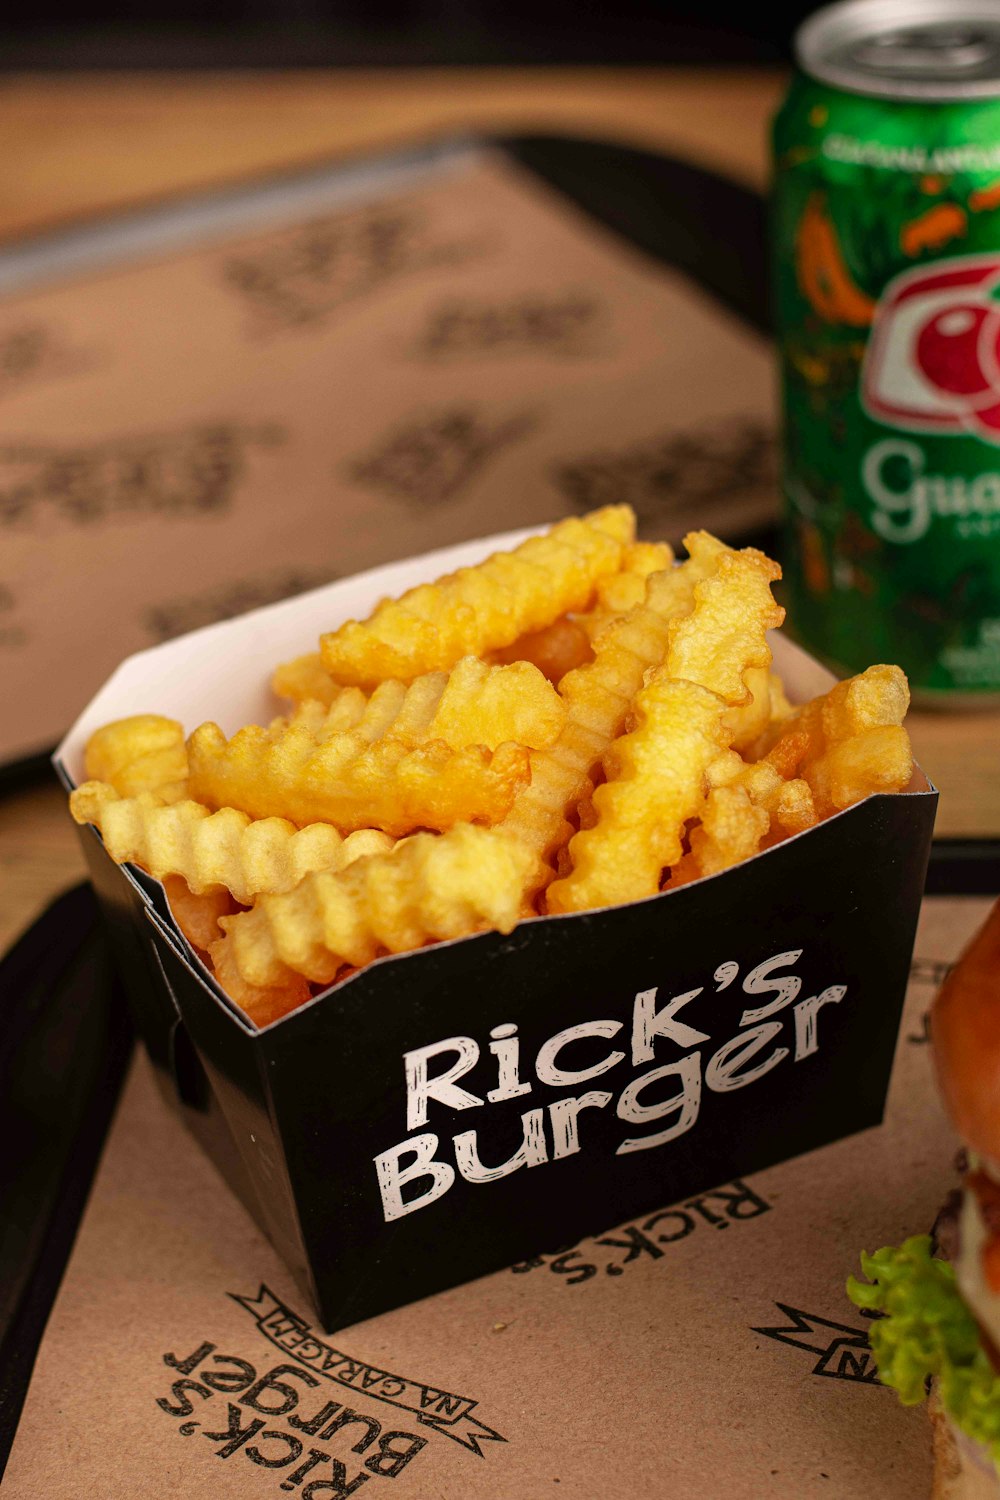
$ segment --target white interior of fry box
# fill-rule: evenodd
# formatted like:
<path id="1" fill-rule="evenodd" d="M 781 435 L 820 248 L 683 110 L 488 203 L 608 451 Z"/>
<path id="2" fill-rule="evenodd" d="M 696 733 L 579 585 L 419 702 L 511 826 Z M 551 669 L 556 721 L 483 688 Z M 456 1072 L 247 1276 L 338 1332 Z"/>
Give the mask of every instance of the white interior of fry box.
<path id="1" fill-rule="evenodd" d="M 352 618 L 364 618 L 384 596 L 396 596 L 415 585 L 479 561 L 497 550 L 508 550 L 545 527 L 494 535 L 385 566 L 204 628 L 126 658 L 78 717 L 54 755 L 75 784 L 84 779 L 84 749 L 89 736 L 104 723 L 133 714 L 151 711 L 181 720 L 188 732 L 207 719 L 217 722 L 228 736 L 246 723 L 266 723 L 285 706 L 270 691 L 269 677 L 279 663 L 317 649 L 319 635 Z M 792 702 L 802 702 L 827 690 L 835 680 L 832 674 L 787 638 L 773 636 L 774 664 Z M 917 770 L 909 791 L 928 790 L 926 778 Z"/>

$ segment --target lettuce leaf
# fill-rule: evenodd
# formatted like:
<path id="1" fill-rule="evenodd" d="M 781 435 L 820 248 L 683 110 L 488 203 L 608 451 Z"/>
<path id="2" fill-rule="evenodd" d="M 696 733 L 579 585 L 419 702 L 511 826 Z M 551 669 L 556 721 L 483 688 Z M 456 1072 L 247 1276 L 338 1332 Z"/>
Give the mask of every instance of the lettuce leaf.
<path id="1" fill-rule="evenodd" d="M 871 1322 L 869 1339 L 882 1382 L 896 1390 L 903 1404 L 912 1405 L 925 1399 L 927 1377 L 936 1377 L 942 1405 L 959 1429 L 987 1449 L 1000 1469 L 1000 1381 L 981 1344 L 978 1327 L 956 1285 L 954 1266 L 932 1256 L 929 1235 L 909 1237 L 900 1247 L 887 1247 L 860 1257 L 867 1283 L 850 1276 L 846 1292 L 857 1307 L 884 1315 Z"/>

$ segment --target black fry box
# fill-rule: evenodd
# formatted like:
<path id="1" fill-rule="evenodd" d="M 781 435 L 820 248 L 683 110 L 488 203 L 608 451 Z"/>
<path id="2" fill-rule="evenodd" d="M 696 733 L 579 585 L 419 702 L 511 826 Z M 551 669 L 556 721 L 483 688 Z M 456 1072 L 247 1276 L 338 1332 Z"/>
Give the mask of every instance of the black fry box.
<path id="1" fill-rule="evenodd" d="M 165 1094 L 285 1259 L 330 1331 L 592 1233 L 881 1122 L 932 831 L 937 795 L 919 771 L 906 795 L 875 796 L 721 875 L 628 906 L 525 922 L 508 936 L 490 933 L 379 961 L 260 1032 L 223 995 L 176 932 L 158 882 L 110 860 L 93 828 L 80 830 L 93 881 L 112 931 L 137 1023 Z M 82 749 L 96 726 L 129 713 L 157 710 L 193 725 L 213 717 L 230 733 L 242 722 L 265 722 L 277 710 L 267 687 L 268 666 L 304 651 L 323 628 L 368 612 L 377 600 L 522 540 L 516 532 L 377 570 L 192 634 L 127 659 L 95 698 L 56 752 L 57 769 L 68 787 L 83 778 Z M 826 689 L 828 673 L 780 638 L 774 659 L 794 702 Z"/>

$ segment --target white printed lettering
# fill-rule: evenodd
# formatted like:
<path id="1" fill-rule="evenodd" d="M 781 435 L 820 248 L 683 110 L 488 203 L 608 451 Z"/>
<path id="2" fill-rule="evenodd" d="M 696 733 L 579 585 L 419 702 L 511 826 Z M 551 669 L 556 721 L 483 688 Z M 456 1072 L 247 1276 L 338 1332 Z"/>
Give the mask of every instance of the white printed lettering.
<path id="1" fill-rule="evenodd" d="M 835 985 L 829 987 L 816 996 L 801 1000 L 794 1008 L 795 1034 L 795 1050 L 794 1061 L 798 1061 L 817 1052 L 818 1048 L 817 1025 L 817 1013 L 825 1004 L 841 1002 L 846 992 L 846 985 Z"/>
<path id="2" fill-rule="evenodd" d="M 428 1122 L 428 1103 L 431 1098 L 453 1109 L 462 1110 L 481 1105 L 485 1102 L 477 1096 L 457 1086 L 456 1080 L 466 1074 L 475 1066 L 480 1054 L 479 1044 L 472 1038 L 467 1036 L 455 1036 L 440 1042 L 411 1050 L 404 1054 L 407 1101 L 407 1129 L 413 1130 Z M 428 1076 L 428 1064 L 431 1059 L 450 1052 L 457 1054 L 455 1063 L 447 1070 L 432 1077 Z"/>
<path id="3" fill-rule="evenodd" d="M 385 1221 L 391 1222 L 426 1206 L 446 1193 L 455 1181 L 455 1171 L 448 1163 L 434 1159 L 439 1137 L 431 1131 L 412 1138 L 378 1155 L 374 1159 Z M 401 1188 L 421 1178 L 430 1178 L 430 1186 L 414 1197 L 404 1201 Z M 401 1157 L 413 1155 L 413 1163 L 401 1168 Z"/>
<path id="4" fill-rule="evenodd" d="M 715 1092 L 734 1091 L 758 1080 L 789 1055 L 788 1047 L 776 1048 L 764 1061 L 743 1072 L 739 1071 L 748 1060 L 753 1057 L 782 1031 L 782 1022 L 768 1022 L 746 1031 L 741 1031 L 721 1046 L 713 1056 L 706 1069 L 706 1083 Z"/>
<path id="5" fill-rule="evenodd" d="M 636 994 L 633 1012 L 632 1045 L 632 1064 L 636 1066 L 655 1059 L 654 1041 L 656 1037 L 665 1037 L 682 1049 L 692 1047 L 709 1039 L 708 1035 L 678 1020 L 676 1015 L 682 1007 L 702 993 L 703 986 L 671 998 L 660 1010 L 656 1009 L 657 987 Z"/>
<path id="6" fill-rule="evenodd" d="M 477 1131 L 471 1130 L 454 1136 L 456 1165 L 463 1178 L 470 1183 L 487 1183 L 501 1179 L 524 1167 L 531 1168 L 545 1163 L 548 1159 L 543 1126 L 544 1114 L 543 1109 L 533 1109 L 521 1115 L 522 1143 L 510 1158 L 494 1167 L 483 1166 L 478 1153 Z"/>
<path id="7" fill-rule="evenodd" d="M 590 1091 L 580 1096 L 573 1096 L 555 1101 L 548 1106 L 553 1139 L 553 1161 L 576 1153 L 580 1150 L 578 1127 L 578 1115 L 586 1108 L 605 1108 L 612 1098 L 612 1093 L 605 1091 Z"/>
<path id="8" fill-rule="evenodd" d="M 605 1019 L 589 1022 L 584 1022 L 560 1031 L 546 1041 L 539 1050 L 536 1058 L 535 1069 L 540 1082 L 554 1086 L 572 1087 L 596 1078 L 615 1066 L 624 1059 L 625 1054 L 619 1051 L 613 1051 L 600 1061 L 588 1067 L 577 1070 L 564 1069 L 557 1066 L 556 1059 L 560 1051 L 572 1042 L 590 1037 L 609 1039 L 615 1036 L 622 1028 L 622 1022 Z"/>
<path id="9" fill-rule="evenodd" d="M 519 1058 L 520 1040 L 516 1034 L 516 1026 L 510 1023 L 492 1028 L 490 1050 L 497 1059 L 498 1069 L 498 1085 L 487 1093 L 487 1100 L 491 1103 L 501 1102 L 523 1096 L 531 1091 L 531 1083 L 519 1080 Z"/>
<path id="10" fill-rule="evenodd" d="M 659 1121 L 676 1111 L 678 1117 L 672 1126 L 649 1136 L 626 1139 L 616 1150 L 619 1155 L 653 1148 L 671 1141 L 691 1129 L 698 1117 L 701 1098 L 701 1053 L 694 1052 L 675 1062 L 650 1070 L 628 1085 L 618 1101 L 617 1112 L 620 1118 L 631 1123 L 643 1123 Z M 648 1105 L 640 1103 L 639 1096 L 643 1090 L 660 1081 L 669 1078 L 677 1078 L 680 1091 L 663 1101 Z"/>
<path id="11" fill-rule="evenodd" d="M 744 979 L 742 988 L 745 993 L 751 995 L 763 995 L 772 994 L 776 997 L 764 1006 L 744 1010 L 740 1022 L 741 1027 L 757 1023 L 776 1013 L 796 997 L 801 989 L 801 979 L 793 975 L 771 977 L 771 970 L 797 962 L 803 950 L 791 950 L 773 956 L 755 967 Z"/>

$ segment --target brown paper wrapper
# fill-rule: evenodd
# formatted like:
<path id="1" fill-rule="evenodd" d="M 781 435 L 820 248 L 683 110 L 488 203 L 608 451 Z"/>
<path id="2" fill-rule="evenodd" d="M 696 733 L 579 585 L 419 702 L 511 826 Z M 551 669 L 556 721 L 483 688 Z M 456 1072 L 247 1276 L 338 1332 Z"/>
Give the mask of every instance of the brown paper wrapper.
<path id="1" fill-rule="evenodd" d="M 0 762 L 51 745 L 122 657 L 165 638 L 393 558 L 625 499 L 635 504 L 646 536 L 677 538 L 694 523 L 729 533 L 757 523 L 774 512 L 771 358 L 765 344 L 686 281 L 638 255 L 495 151 L 462 155 L 407 185 L 182 249 L 149 251 L 142 260 L 0 302 L 0 665 L 10 704 L 0 735 Z"/>
<path id="2" fill-rule="evenodd" d="M 931 1492 L 931 1428 L 922 1410 L 905 1409 L 876 1381 L 864 1320 L 843 1292 L 860 1252 L 928 1229 L 952 1181 L 953 1137 L 937 1101 L 924 1022 L 942 974 L 987 912 L 984 899 L 925 901 L 884 1126 L 530 1262 L 329 1336 L 311 1326 L 287 1271 L 161 1100 L 144 1057 L 134 1066 L 42 1346 L 5 1480 L 5 1495 L 63 1500 L 171 1492 L 197 1500 L 359 1493 L 373 1500 L 391 1478 L 393 1495 L 461 1500 L 516 1495 L 588 1500 L 595 1494 L 700 1500 L 707 1494 L 794 1500 L 862 1494 L 905 1500 Z"/>

